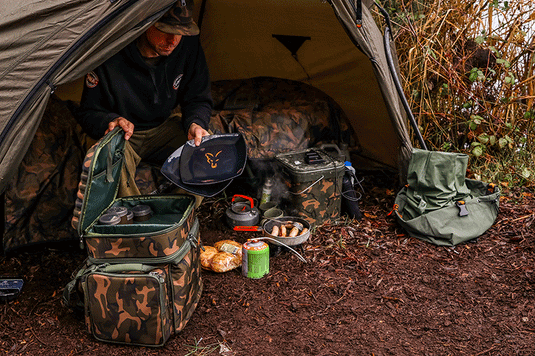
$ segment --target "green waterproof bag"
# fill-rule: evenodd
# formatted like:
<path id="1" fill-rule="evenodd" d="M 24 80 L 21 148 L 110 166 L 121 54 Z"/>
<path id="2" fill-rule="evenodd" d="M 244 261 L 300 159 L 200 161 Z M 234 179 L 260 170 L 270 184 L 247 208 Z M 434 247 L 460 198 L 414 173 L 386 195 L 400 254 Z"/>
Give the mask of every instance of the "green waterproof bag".
<path id="1" fill-rule="evenodd" d="M 441 246 L 453 246 L 477 238 L 493 225 L 498 213 L 500 192 L 497 186 L 476 180 L 465 178 L 468 161 L 468 155 L 459 153 L 450 153 L 413 149 L 412 156 L 409 163 L 406 186 L 400 190 L 395 199 L 394 210 L 398 222 L 411 236 Z"/>

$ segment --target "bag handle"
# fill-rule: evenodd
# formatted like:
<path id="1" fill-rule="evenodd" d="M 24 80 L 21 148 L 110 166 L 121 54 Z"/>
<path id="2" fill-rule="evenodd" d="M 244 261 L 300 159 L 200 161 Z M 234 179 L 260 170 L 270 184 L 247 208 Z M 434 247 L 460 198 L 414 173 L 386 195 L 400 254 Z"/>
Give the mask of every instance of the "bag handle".
<path id="1" fill-rule="evenodd" d="M 145 273 L 150 271 L 154 269 L 154 266 L 138 263 L 126 263 L 122 264 L 102 265 L 97 268 L 97 271 L 107 273 L 118 273 L 126 271 L 141 272 Z"/>
<path id="2" fill-rule="evenodd" d="M 85 275 L 93 272 L 118 273 L 128 271 L 147 273 L 153 270 L 155 266 L 138 263 L 133 263 L 115 264 L 111 265 L 106 263 L 101 265 L 93 265 L 79 269 L 75 276 L 66 286 L 63 292 L 62 303 L 64 306 L 73 308 L 79 306 L 83 306 L 80 300 L 73 300 L 73 297 L 76 293 L 76 288 L 79 280 Z"/>

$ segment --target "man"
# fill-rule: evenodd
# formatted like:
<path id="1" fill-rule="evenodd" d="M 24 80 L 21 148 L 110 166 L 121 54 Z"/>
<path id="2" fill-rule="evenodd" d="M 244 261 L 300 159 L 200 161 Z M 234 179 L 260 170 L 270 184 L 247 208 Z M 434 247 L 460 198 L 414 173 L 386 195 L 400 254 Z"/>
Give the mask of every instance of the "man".
<path id="1" fill-rule="evenodd" d="M 200 144 L 202 137 L 209 135 L 207 131 L 212 107 L 209 73 L 198 36 L 199 28 L 192 19 L 193 0 L 179 0 L 165 15 L 149 28 L 136 40 L 86 76 L 85 85 L 77 118 L 84 131 L 94 139 L 99 139 L 119 125 L 125 132 L 125 168 L 122 173 L 118 196 L 127 196 L 140 194 L 134 180 L 136 167 L 142 159 L 160 164 L 175 150 L 187 141 L 193 139 L 196 145 Z M 180 106 L 182 120 L 171 113 Z"/>

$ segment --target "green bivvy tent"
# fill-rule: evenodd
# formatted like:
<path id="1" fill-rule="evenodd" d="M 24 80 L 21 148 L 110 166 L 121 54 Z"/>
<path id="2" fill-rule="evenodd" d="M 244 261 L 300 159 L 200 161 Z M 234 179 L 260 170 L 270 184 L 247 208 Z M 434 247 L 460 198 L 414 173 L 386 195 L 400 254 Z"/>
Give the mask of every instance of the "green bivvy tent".
<path id="1" fill-rule="evenodd" d="M 213 81 L 264 76 L 304 82 L 324 92 L 340 105 L 350 121 L 361 156 L 372 162 L 402 171 L 406 170 L 412 147 L 408 131 L 411 115 L 402 96 L 396 72 L 397 65 L 395 50 L 386 27 L 386 40 L 372 15 L 375 5 L 371 0 L 195 0 L 195 15 L 201 31 L 200 35 Z M 40 123 L 52 93 L 62 94 L 67 99 L 79 94 L 71 85 L 137 37 L 166 11 L 175 0 L 21 0 L 3 2 L 0 12 L 0 191 L 4 192 L 19 167 Z"/>
<path id="2" fill-rule="evenodd" d="M 364 156 L 397 169 L 407 161 L 411 148 L 405 113 L 388 66 L 383 37 L 371 14 L 372 1 L 321 0 L 264 1 L 249 0 L 197 0 L 195 13 L 201 28 L 201 37 L 213 81 L 268 76 L 303 81 L 323 91 L 337 102 L 346 113 L 357 136 Z M 45 107 L 52 92 L 79 78 L 112 55 L 136 37 L 167 10 L 173 0 L 46 0 L 5 1 L 0 10 L 0 191 L 4 190 L 7 182 L 22 159 L 40 122 Z M 357 18 L 362 18 L 362 27 L 357 27 Z"/>

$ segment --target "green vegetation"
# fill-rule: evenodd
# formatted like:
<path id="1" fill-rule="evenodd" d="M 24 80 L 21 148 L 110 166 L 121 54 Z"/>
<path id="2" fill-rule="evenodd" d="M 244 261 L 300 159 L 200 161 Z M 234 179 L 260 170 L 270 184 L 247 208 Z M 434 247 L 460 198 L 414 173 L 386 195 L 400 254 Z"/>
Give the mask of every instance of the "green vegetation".
<path id="1" fill-rule="evenodd" d="M 429 149 L 470 154 L 470 176 L 489 182 L 498 182 L 505 186 L 532 186 L 535 181 L 535 37 L 535 2 L 531 0 L 504 1 L 499 0 L 394 0 L 382 3 L 390 14 L 399 58 L 401 79 L 405 92 Z M 418 147 L 416 139 L 413 144 Z"/>

